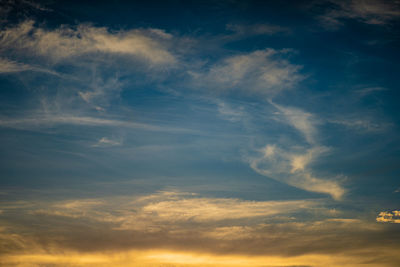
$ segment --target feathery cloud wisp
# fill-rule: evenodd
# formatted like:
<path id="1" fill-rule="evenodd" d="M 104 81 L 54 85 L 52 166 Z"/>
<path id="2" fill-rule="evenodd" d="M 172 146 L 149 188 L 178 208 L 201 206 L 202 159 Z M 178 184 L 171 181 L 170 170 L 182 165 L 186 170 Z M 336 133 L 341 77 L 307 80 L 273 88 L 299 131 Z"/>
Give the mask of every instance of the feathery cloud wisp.
<path id="1" fill-rule="evenodd" d="M 34 26 L 34 21 L 26 21 L 14 27 L 10 27 L 5 29 L 0 32 L 0 47 L 4 50 L 8 49 L 19 50 L 26 50 L 34 54 L 38 54 L 45 57 L 49 57 L 54 60 L 58 60 L 90 53 L 100 52 L 105 53 L 124 54 L 143 59 L 154 65 L 165 64 L 172 64 L 176 63 L 176 59 L 173 54 L 166 49 L 161 41 L 170 38 L 170 35 L 160 30 L 156 31 L 154 29 L 146 30 L 136 30 L 112 32 L 108 29 L 103 27 L 96 27 L 84 24 L 80 24 L 75 28 L 65 26 L 51 30 L 46 29 Z"/>
<path id="2" fill-rule="evenodd" d="M 293 152 L 279 148 L 274 145 L 268 145 L 259 151 L 261 156 L 249 159 L 250 167 L 258 173 L 265 176 L 288 184 L 295 187 L 309 191 L 328 194 L 337 200 L 341 199 L 345 191 L 336 179 L 342 177 L 335 177 L 335 179 L 322 179 L 314 176 L 308 165 L 322 154 L 328 150 L 324 147 L 316 147 L 306 150 L 301 153 L 297 152 Z"/>
<path id="3" fill-rule="evenodd" d="M 344 178 L 339 176 L 328 179 L 323 179 L 315 176 L 309 165 L 329 150 L 327 147 L 319 145 L 317 141 L 317 130 L 315 126 L 316 122 L 312 114 L 308 113 L 296 108 L 286 107 L 279 105 L 269 101 L 272 105 L 280 111 L 281 118 L 282 122 L 290 125 L 300 133 L 307 142 L 309 148 L 303 147 L 299 147 L 293 148 L 283 147 L 273 144 L 268 144 L 263 148 L 259 149 L 257 157 L 250 157 L 247 159 L 252 169 L 262 175 L 285 183 L 292 186 L 309 191 L 328 194 L 337 200 L 341 199 L 345 192 L 345 190 L 337 179 L 341 180 Z"/>
<path id="4" fill-rule="evenodd" d="M 193 77 L 194 86 L 217 91 L 233 91 L 238 90 L 249 94 L 256 93 L 270 96 L 291 88 L 304 78 L 299 72 L 301 66 L 290 63 L 281 57 L 289 51 L 281 50 L 268 49 L 266 50 L 259 50 L 246 54 L 230 56 L 211 66 L 208 70 L 199 72 L 190 71 L 189 74 Z"/>

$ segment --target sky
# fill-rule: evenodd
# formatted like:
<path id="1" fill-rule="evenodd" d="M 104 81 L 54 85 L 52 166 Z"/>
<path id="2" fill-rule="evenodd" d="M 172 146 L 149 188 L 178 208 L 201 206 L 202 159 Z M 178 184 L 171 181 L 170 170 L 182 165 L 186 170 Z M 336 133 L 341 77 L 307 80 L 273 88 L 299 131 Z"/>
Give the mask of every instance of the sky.
<path id="1" fill-rule="evenodd" d="M 400 2 L 379 0 L 240 1 L 232 0 L 100 1 L 0 0 L 0 265 L 8 267 L 169 266 L 358 267 L 400 267 L 400 96 L 398 75 L 400 70 Z"/>

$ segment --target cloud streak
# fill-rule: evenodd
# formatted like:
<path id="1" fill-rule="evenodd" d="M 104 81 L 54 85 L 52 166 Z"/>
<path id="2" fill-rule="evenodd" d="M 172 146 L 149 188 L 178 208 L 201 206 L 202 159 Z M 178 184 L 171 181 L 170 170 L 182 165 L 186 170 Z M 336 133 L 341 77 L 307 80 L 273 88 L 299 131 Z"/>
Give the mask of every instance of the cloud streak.
<path id="1" fill-rule="evenodd" d="M 7 59 L 8 58 L 0 58 L 0 74 L 6 74 L 17 73 L 26 71 L 30 71 L 41 72 L 53 75 L 60 76 L 60 77 L 62 76 L 58 73 L 54 71 L 44 68 L 27 64 L 21 63 Z"/>
<path id="2" fill-rule="evenodd" d="M 280 214 L 286 214 L 297 213 L 303 210 L 317 208 L 318 206 L 316 202 L 306 200 L 284 201 L 249 201 L 231 198 L 210 198 L 200 197 L 196 194 L 180 192 L 170 192 L 166 191 L 143 197 L 135 198 L 93 199 L 88 199 L 67 201 L 53 204 L 45 209 L 40 209 L 31 211 L 36 214 L 45 214 L 57 216 L 62 216 L 74 218 L 85 217 L 98 221 L 109 221 L 119 224 L 119 229 L 137 229 L 142 225 L 144 226 L 139 230 L 144 230 L 156 227 L 160 227 L 161 222 L 182 224 L 191 223 L 211 224 L 220 221 L 240 221 L 244 219 L 259 219 L 274 216 Z M 114 206 L 119 206 L 117 214 L 113 212 Z"/>
<path id="3" fill-rule="evenodd" d="M 62 115 L 42 115 L 44 116 L 26 117 L 22 118 L 6 119 L 0 119 L 0 126 L 18 129 L 31 129 L 44 127 L 48 127 L 54 125 L 60 125 L 65 124 L 81 126 L 94 126 L 117 127 L 122 127 L 134 129 L 139 129 L 147 131 L 165 132 L 188 133 L 200 133 L 197 131 L 188 129 L 172 127 L 168 126 L 161 126 L 137 122 L 103 118 L 83 116 L 78 116 L 70 115 L 72 116 Z"/>
<path id="4" fill-rule="evenodd" d="M 4 58 L 0 58 L 0 73 L 6 73 L 19 72 L 29 70 L 33 69 L 32 68 L 31 66 L 13 61 Z"/>
<path id="5" fill-rule="evenodd" d="M 38 54 L 45 57 L 49 57 L 54 60 L 59 60 L 84 55 L 90 53 L 106 53 L 126 55 L 142 59 L 154 65 L 171 64 L 176 63 L 176 58 L 163 45 L 161 41 L 171 39 L 170 35 L 160 30 L 153 29 L 145 30 L 116 31 L 112 32 L 107 28 L 81 24 L 74 28 L 65 26 L 52 30 L 36 27 L 34 21 L 26 21 L 13 27 L 6 28 L 0 32 L 0 46 L 3 51 L 9 49 L 24 51 L 24 50 L 32 54 Z"/>

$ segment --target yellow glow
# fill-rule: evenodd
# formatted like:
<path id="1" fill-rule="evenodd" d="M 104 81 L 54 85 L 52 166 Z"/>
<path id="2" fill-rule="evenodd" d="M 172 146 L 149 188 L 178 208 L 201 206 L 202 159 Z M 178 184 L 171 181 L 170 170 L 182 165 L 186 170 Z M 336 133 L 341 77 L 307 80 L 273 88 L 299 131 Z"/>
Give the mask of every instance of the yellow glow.
<path id="1" fill-rule="evenodd" d="M 148 251 L 135 251 L 112 253 L 74 253 L 52 254 L 30 254 L 6 256 L 0 259 L 2 263 L 21 267 L 28 266 L 34 266 L 42 264 L 53 264 L 56 266 L 70 266 L 127 267 L 133 266 L 138 267 L 164 266 L 167 264 L 174 266 L 238 266 L 244 267 L 257 266 L 274 266 L 299 265 L 332 267 L 337 266 L 363 266 L 363 260 L 359 258 L 349 257 L 342 255 L 307 255 L 292 257 L 268 256 L 219 255 L 179 252 L 156 250 Z M 385 266 L 381 264 L 377 265 L 372 264 L 368 267 L 381 266 Z"/>

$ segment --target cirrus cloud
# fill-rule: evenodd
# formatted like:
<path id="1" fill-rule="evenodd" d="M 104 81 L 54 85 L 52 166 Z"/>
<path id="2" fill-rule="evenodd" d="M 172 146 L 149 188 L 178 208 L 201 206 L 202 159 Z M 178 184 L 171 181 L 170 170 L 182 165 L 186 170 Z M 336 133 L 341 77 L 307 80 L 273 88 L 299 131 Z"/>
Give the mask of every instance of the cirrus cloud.
<path id="1" fill-rule="evenodd" d="M 126 31 L 111 31 L 104 27 L 95 27 L 88 24 L 80 24 L 75 27 L 65 25 L 54 29 L 47 29 L 35 26 L 35 21 L 29 20 L 12 27 L 4 28 L 0 33 L 0 47 L 4 50 L 24 50 L 30 53 L 48 57 L 54 60 L 59 60 L 71 57 L 74 57 L 89 53 L 104 53 L 123 54 L 143 59 L 150 63 L 155 65 L 164 64 L 172 64 L 176 63 L 176 57 L 163 46 L 162 41 L 168 40 L 171 36 L 163 31 L 156 29 L 138 29 Z"/>

